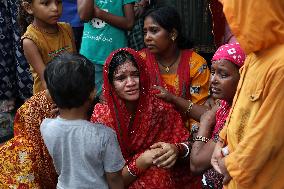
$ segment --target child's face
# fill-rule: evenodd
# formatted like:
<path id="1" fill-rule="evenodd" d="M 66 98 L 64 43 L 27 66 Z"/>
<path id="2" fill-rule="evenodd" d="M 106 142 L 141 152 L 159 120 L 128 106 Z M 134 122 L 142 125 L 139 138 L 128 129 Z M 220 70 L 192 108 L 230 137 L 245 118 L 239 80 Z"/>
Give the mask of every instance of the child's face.
<path id="1" fill-rule="evenodd" d="M 30 5 L 30 10 L 31 10 L 30 14 L 32 14 L 37 22 L 41 22 L 41 24 L 45 24 L 53 25 L 57 23 L 62 13 L 62 0 L 33 0 L 33 1 Z"/>
<path id="2" fill-rule="evenodd" d="M 228 103 L 232 103 L 240 76 L 239 74 L 239 70 L 237 66 L 231 62 L 227 60 L 223 60 L 214 61 L 212 62 L 211 73 L 211 90 L 213 98 L 227 101 Z"/>
<path id="3" fill-rule="evenodd" d="M 133 65 L 133 63 L 127 60 L 126 62 L 116 68 L 115 73 L 114 71 L 113 84 L 114 88 L 117 94 L 122 100 L 129 101 L 135 101 L 139 99 L 139 91 L 140 93 L 139 84 L 139 72 L 137 68 Z"/>

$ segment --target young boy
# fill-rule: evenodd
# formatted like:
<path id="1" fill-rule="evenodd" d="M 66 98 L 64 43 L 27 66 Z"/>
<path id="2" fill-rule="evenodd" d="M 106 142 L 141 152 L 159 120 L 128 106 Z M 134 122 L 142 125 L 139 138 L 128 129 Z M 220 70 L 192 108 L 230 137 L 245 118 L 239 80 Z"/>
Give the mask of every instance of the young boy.
<path id="1" fill-rule="evenodd" d="M 98 124 L 94 124 L 88 121 L 88 111 L 95 96 L 94 75 L 94 69 L 92 63 L 85 58 L 85 56 L 66 53 L 57 57 L 48 64 L 44 72 L 44 76 L 47 87 L 47 96 L 50 96 L 57 106 L 60 114 L 57 118 L 53 119 L 46 118 L 42 123 L 40 128 L 42 136 L 54 163 L 57 172 L 59 176 L 57 186 L 60 189 L 86 189 L 93 188 L 104 189 L 108 188 L 115 189 L 123 189 L 123 183 L 121 171 L 125 163 L 114 131 L 108 127 Z"/>

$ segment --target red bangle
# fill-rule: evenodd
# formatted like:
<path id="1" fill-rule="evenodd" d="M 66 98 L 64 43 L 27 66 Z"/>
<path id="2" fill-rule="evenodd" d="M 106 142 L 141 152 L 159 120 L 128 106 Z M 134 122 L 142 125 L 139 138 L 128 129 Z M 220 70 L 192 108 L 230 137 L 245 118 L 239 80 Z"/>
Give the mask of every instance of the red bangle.
<path id="1" fill-rule="evenodd" d="M 136 176 L 137 177 L 143 174 L 144 172 L 144 170 L 137 167 L 136 163 L 136 159 L 133 159 L 132 162 L 131 160 L 127 166 L 129 172 L 132 176 Z"/>

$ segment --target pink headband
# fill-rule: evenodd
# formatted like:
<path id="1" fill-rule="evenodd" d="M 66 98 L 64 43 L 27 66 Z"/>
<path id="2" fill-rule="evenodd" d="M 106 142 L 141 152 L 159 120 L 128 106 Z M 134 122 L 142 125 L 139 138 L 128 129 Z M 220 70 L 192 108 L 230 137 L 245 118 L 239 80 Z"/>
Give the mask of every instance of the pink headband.
<path id="1" fill-rule="evenodd" d="M 241 48 L 239 44 L 240 43 L 233 43 L 231 44 L 227 44 L 220 46 L 216 52 L 215 53 L 211 61 L 214 61 L 224 59 L 229 61 L 235 64 L 239 67 L 242 67 L 244 63 L 245 59 L 246 56 L 244 52 Z"/>

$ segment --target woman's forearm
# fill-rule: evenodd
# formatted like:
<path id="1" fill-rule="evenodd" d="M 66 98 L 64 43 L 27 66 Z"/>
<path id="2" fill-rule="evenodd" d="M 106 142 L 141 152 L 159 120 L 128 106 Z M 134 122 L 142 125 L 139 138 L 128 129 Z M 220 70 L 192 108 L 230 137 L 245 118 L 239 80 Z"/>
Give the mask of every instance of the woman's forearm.
<path id="1" fill-rule="evenodd" d="M 191 108 L 189 107 L 191 103 L 191 101 L 184 99 L 184 98 L 173 95 L 172 98 L 171 103 L 175 105 L 181 112 L 187 113 L 187 115 L 191 118 L 192 118 L 197 121 L 200 121 L 200 118 L 202 114 L 206 112 L 206 111 L 210 108 L 204 105 L 200 105 L 193 103 Z M 187 109 L 190 108 L 190 110 Z"/>
<path id="2" fill-rule="evenodd" d="M 127 166 L 124 166 L 123 171 L 122 169 L 122 173 L 124 184 L 124 186 L 127 187 L 133 182 L 136 180 L 136 177 L 130 174 L 128 170 Z"/>
<path id="3" fill-rule="evenodd" d="M 192 146 L 191 153 L 191 159 L 190 163 L 191 171 L 195 174 L 200 174 L 204 172 L 206 170 L 211 167 L 211 157 L 213 153 L 215 147 L 215 143 L 212 139 L 210 140 L 209 141 L 212 131 L 212 125 L 208 125 L 214 123 L 204 122 L 202 120 L 200 124 L 199 130 L 196 137 L 200 138 L 202 137 L 207 138 L 208 142 L 204 141 L 194 141 Z"/>

